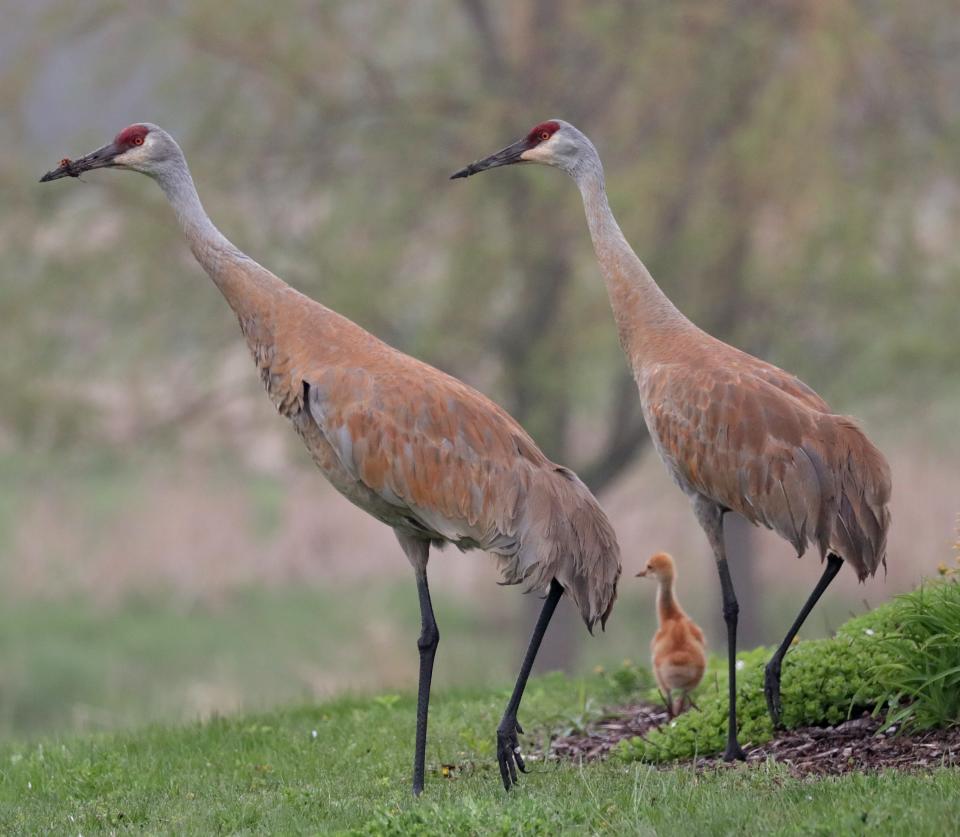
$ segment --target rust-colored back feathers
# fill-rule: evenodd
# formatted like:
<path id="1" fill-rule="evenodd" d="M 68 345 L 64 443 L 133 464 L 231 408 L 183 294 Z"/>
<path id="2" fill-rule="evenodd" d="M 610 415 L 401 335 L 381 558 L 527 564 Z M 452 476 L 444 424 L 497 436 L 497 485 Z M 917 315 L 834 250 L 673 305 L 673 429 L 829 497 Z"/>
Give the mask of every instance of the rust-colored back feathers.
<path id="1" fill-rule="evenodd" d="M 795 377 L 698 332 L 702 339 L 671 345 L 672 362 L 643 366 L 637 370 L 646 417 L 659 449 L 674 478 L 688 493 L 701 495 L 779 533 L 802 555 L 810 542 L 816 545 L 822 558 L 831 551 L 850 563 L 862 580 L 883 565 L 889 517 L 890 475 L 886 461 L 851 418 L 831 413 L 825 402 Z"/>

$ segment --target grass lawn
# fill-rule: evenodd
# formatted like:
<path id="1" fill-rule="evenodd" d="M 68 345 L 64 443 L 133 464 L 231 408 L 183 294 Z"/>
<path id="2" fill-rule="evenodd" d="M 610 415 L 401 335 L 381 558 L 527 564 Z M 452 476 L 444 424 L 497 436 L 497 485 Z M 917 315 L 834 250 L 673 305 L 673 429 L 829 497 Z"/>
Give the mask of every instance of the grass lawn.
<path id="1" fill-rule="evenodd" d="M 55 739 L 0 747 L 0 834 L 86 834 L 120 831 L 155 833 L 434 833 L 438 834 L 599 832 L 669 834 L 786 833 L 954 834 L 960 819 L 960 771 L 944 769 L 929 774 L 861 776 L 820 780 L 795 780 L 773 765 L 696 774 L 685 768 L 657 771 L 644 764 L 610 763 L 585 767 L 534 762 L 518 789 L 505 795 L 493 760 L 494 729 L 508 694 L 506 683 L 500 691 L 440 691 L 432 707 L 426 792 L 417 802 L 409 796 L 414 704 L 412 696 L 383 695 L 372 698 L 344 698 L 315 706 L 176 727 L 156 726 L 137 731 Z M 531 747 L 549 730 L 576 723 L 588 698 L 601 702 L 613 697 L 596 678 L 584 682 L 555 675 L 532 680 L 520 714 Z"/>

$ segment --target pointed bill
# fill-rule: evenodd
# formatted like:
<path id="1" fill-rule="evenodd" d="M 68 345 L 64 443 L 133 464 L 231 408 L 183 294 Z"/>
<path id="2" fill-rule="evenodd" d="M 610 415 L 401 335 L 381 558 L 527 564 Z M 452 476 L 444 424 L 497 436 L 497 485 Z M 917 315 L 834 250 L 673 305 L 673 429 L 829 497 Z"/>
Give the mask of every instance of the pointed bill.
<path id="1" fill-rule="evenodd" d="M 477 173 L 496 167 L 523 162 L 522 154 L 532 147 L 530 139 L 526 137 L 489 156 L 472 163 L 450 176 L 451 179 L 465 178 Z"/>
<path id="2" fill-rule="evenodd" d="M 64 159 L 57 168 L 50 170 L 41 177 L 39 183 L 47 182 L 67 177 L 77 177 L 84 172 L 95 169 L 112 166 L 114 158 L 121 152 L 114 143 L 110 143 L 76 160 Z"/>

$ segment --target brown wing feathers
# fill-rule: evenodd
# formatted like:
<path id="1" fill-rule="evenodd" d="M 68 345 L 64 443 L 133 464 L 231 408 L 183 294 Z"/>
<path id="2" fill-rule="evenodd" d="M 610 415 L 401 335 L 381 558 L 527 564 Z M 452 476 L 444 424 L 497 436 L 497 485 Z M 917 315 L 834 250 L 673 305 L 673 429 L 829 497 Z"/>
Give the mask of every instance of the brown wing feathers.
<path id="1" fill-rule="evenodd" d="M 831 551 L 850 562 L 861 579 L 875 572 L 884 561 L 886 532 L 889 524 L 890 471 L 884 459 L 851 418 L 830 413 L 821 398 L 789 376 L 764 363 L 755 371 L 730 365 L 694 370 L 689 365 L 658 375 L 648 391 L 648 411 L 656 434 L 681 484 L 779 533 L 802 555 L 808 543 L 816 543 L 822 558 Z"/>
<path id="2" fill-rule="evenodd" d="M 555 576 L 574 601 L 588 627 L 605 620 L 613 604 L 620 567 L 618 546 L 612 527 L 595 499 L 575 475 L 549 461 L 522 428 L 501 408 L 461 382 L 380 343 L 366 340 L 349 356 L 307 375 L 310 413 L 347 471 L 402 516 L 415 519 L 424 531 L 465 548 L 482 547 L 498 557 L 505 583 L 526 583 L 530 589 L 546 587 Z"/>

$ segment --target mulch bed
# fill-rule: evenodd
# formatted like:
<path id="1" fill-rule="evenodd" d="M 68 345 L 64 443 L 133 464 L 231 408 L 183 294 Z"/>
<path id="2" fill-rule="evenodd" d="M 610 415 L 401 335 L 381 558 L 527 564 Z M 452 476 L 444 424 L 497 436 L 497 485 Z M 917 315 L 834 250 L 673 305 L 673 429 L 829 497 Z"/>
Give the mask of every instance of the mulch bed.
<path id="1" fill-rule="evenodd" d="M 913 770 L 960 764 L 960 728 L 930 731 L 913 735 L 896 735 L 894 731 L 880 733 L 880 721 L 866 714 L 832 727 L 809 727 L 779 732 L 772 741 L 759 746 L 746 746 L 748 763 L 775 761 L 783 764 L 796 776 L 819 775 L 839 775 L 855 771 L 875 771 L 885 769 Z M 547 754 L 548 758 L 590 761 L 606 758 L 614 746 L 622 740 L 644 734 L 669 720 L 663 707 L 648 703 L 640 703 L 614 710 L 608 716 L 588 725 L 585 731 L 553 739 Z M 701 757 L 685 763 L 700 768 L 728 767 L 719 757 Z"/>

